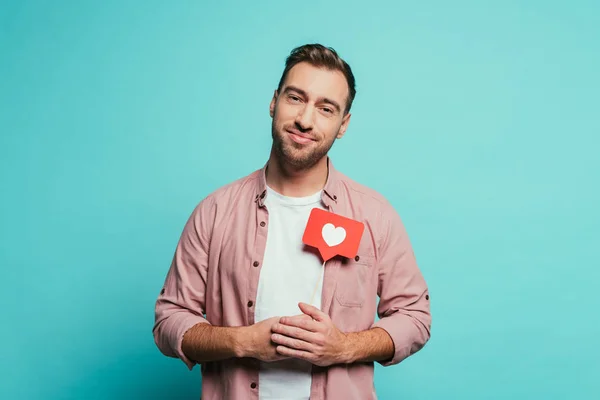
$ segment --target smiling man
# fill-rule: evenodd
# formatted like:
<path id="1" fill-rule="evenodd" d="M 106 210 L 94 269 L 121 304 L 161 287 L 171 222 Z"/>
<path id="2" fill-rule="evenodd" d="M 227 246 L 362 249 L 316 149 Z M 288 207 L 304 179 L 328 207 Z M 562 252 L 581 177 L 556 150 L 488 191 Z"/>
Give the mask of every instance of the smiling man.
<path id="1" fill-rule="evenodd" d="M 180 358 L 191 370 L 197 362 L 202 370 L 202 400 L 269 399 L 375 399 L 374 361 L 386 366 L 395 365 L 420 350 L 429 339 L 431 322 L 428 287 L 417 265 L 413 251 L 401 219 L 389 202 L 379 193 L 353 181 L 334 168 L 328 153 L 336 140 L 343 137 L 350 121 L 350 110 L 355 94 L 355 80 L 350 67 L 333 49 L 314 44 L 295 48 L 287 59 L 284 71 L 270 104 L 273 143 L 268 161 L 262 168 L 211 193 L 199 203 L 186 223 L 155 308 L 154 338 L 159 349 L 167 356 Z M 317 250 L 303 244 L 302 239 L 311 211 L 316 208 L 361 222 L 365 227 L 354 258 L 336 256 L 323 263 Z"/>

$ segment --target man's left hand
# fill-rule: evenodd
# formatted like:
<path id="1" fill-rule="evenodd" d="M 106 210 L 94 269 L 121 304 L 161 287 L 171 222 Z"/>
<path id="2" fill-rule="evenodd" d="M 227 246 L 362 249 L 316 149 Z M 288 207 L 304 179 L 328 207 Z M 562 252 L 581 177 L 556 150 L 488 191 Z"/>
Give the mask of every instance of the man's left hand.
<path id="1" fill-rule="evenodd" d="M 300 303 L 299 307 L 303 314 L 291 317 L 282 317 L 279 322 L 273 325 L 272 329 L 273 333 L 271 338 L 277 345 L 277 352 L 281 355 L 305 360 L 319 366 L 329 366 L 335 364 L 352 362 L 348 344 L 347 336 L 334 325 L 329 316 L 318 309 L 305 303 Z"/>

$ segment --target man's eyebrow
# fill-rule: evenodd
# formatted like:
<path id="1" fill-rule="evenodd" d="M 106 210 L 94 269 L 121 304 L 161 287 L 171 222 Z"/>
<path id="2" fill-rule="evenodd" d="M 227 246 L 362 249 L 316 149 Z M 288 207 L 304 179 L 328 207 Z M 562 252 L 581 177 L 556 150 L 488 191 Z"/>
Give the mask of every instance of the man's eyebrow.
<path id="1" fill-rule="evenodd" d="M 341 108 L 337 102 L 333 100 L 326 98 L 322 98 L 321 100 L 325 103 L 329 104 L 335 108 L 337 112 L 340 112 L 341 110 Z"/>
<path id="2" fill-rule="evenodd" d="M 308 97 L 306 92 L 303 90 L 294 86 L 288 86 L 284 88 L 284 93 L 287 93 L 291 91 L 297 92 L 299 94 L 305 97 Z"/>
<path id="3" fill-rule="evenodd" d="M 283 93 L 288 93 L 292 91 L 297 93 L 304 97 L 308 97 L 307 93 L 303 90 L 297 87 L 293 86 L 288 86 L 284 89 Z M 339 104 L 335 101 L 331 99 L 327 98 L 320 98 L 317 100 L 331 105 L 332 106 L 339 112 L 341 111 L 341 108 Z"/>

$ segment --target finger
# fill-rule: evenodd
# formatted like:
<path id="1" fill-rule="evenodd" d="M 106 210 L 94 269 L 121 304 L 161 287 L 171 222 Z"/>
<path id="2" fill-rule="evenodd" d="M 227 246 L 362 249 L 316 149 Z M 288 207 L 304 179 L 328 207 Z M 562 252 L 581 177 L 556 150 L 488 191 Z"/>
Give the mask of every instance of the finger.
<path id="1" fill-rule="evenodd" d="M 294 316 L 280 317 L 279 320 L 280 320 L 285 318 L 289 318 L 302 319 L 309 321 L 314 321 L 314 319 L 308 315 L 301 313 L 302 314 L 292 315 Z M 279 322 L 281 321 L 277 321 Z"/>
<path id="2" fill-rule="evenodd" d="M 283 346 L 277 346 L 276 351 L 280 354 L 288 357 L 292 357 L 298 359 L 306 360 L 307 361 L 312 362 L 316 359 L 315 355 L 307 351 L 291 349 L 287 347 Z"/>
<path id="3" fill-rule="evenodd" d="M 283 335 L 288 337 L 302 340 L 310 343 L 314 343 L 315 333 L 309 331 L 302 328 L 287 325 L 279 323 L 272 326 L 272 332 Z"/>
<path id="4" fill-rule="evenodd" d="M 299 305 L 300 310 L 305 314 L 310 316 L 315 320 L 319 321 L 323 321 L 327 319 L 328 317 L 327 315 L 317 308 L 311 305 L 304 303 L 300 302 Z"/>
<path id="5" fill-rule="evenodd" d="M 305 314 L 300 316 L 288 317 L 284 317 L 280 319 L 279 324 L 300 328 L 307 331 L 312 332 L 319 332 L 322 328 L 320 323 L 309 318 Z"/>
<path id="6" fill-rule="evenodd" d="M 311 343 L 279 334 L 273 334 L 271 337 L 272 341 L 278 345 L 282 345 L 290 349 L 303 350 L 310 352 L 312 350 L 313 346 Z"/>

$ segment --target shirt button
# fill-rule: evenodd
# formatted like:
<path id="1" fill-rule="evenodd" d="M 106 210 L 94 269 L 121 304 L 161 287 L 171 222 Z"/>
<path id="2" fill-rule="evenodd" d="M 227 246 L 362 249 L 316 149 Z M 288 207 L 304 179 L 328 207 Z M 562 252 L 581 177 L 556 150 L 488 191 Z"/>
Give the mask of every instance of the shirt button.
<path id="1" fill-rule="evenodd" d="M 257 386 L 258 385 L 254 382 L 252 382 L 250 386 L 251 386 L 252 389 L 255 389 Z"/>
<path id="2" fill-rule="evenodd" d="M 429 295 L 426 295 L 426 300 L 429 300 Z"/>
<path id="3" fill-rule="evenodd" d="M 254 303 L 252 302 L 254 301 L 248 301 L 247 305 L 248 307 L 252 307 Z"/>
<path id="4" fill-rule="evenodd" d="M 258 267 L 259 266 L 259 262 L 258 261 L 254 261 L 253 265 L 254 267 Z"/>
<path id="5" fill-rule="evenodd" d="M 335 194 L 333 197 L 334 200 L 337 200 L 337 196 Z"/>
<path id="6" fill-rule="evenodd" d="M 357 255 L 356 257 L 355 255 L 355 261 L 357 261 L 357 263 L 360 259 L 361 258 Z"/>
<path id="7" fill-rule="evenodd" d="M 265 227 L 266 224 L 263 220 L 260 224 L 261 227 Z"/>

